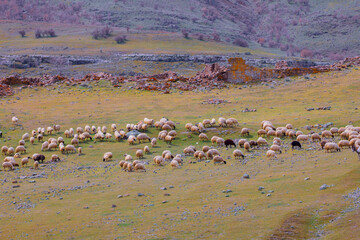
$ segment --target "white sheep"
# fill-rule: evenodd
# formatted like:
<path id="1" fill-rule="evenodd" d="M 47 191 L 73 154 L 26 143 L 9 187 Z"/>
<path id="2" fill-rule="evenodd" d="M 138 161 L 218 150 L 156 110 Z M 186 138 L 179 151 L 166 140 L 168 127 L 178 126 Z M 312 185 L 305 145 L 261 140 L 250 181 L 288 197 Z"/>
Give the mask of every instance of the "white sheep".
<path id="1" fill-rule="evenodd" d="M 171 160 L 170 165 L 171 167 L 176 168 L 180 168 L 179 164 L 177 160 Z"/>
<path id="2" fill-rule="evenodd" d="M 302 135 L 298 135 L 296 139 L 296 140 L 300 142 L 309 141 L 309 136 L 307 135 L 300 134 Z"/>
<path id="3" fill-rule="evenodd" d="M 78 147 L 78 154 L 79 156 L 82 155 L 82 147 Z"/>
<path id="4" fill-rule="evenodd" d="M 104 153 L 103 157 L 103 161 L 110 161 L 111 160 L 113 156 L 112 152 L 108 152 Z"/>
<path id="5" fill-rule="evenodd" d="M 129 144 L 130 145 L 134 145 L 136 141 L 136 137 L 134 135 L 130 135 L 127 140 Z"/>
<path id="6" fill-rule="evenodd" d="M 51 162 L 55 162 L 60 161 L 60 159 L 58 155 L 54 154 L 51 156 Z"/>
<path id="7" fill-rule="evenodd" d="M 276 158 L 276 154 L 275 151 L 271 150 L 269 150 L 266 152 L 266 156 L 269 158 Z"/>
<path id="8" fill-rule="evenodd" d="M 27 158 L 23 158 L 21 161 L 21 165 L 23 168 L 26 164 L 26 167 L 28 163 L 31 158 L 32 157 L 25 157 Z"/>
<path id="9" fill-rule="evenodd" d="M 18 146 L 17 146 L 15 150 L 15 153 L 19 153 L 18 152 L 22 153 L 26 153 L 26 148 L 22 145 Z"/>
<path id="10" fill-rule="evenodd" d="M 202 141 L 208 141 L 209 140 L 208 136 L 204 133 L 200 133 L 199 136 L 199 140 Z"/>
<path id="11" fill-rule="evenodd" d="M 141 163 L 137 163 L 134 167 L 134 170 L 137 171 L 142 171 L 146 172 L 146 170 L 145 165 Z"/>
<path id="12" fill-rule="evenodd" d="M 144 146 L 144 153 L 147 153 L 145 154 L 150 153 L 150 150 L 148 146 Z"/>
<path id="13" fill-rule="evenodd" d="M 11 119 L 13 124 L 17 124 L 17 123 L 19 119 L 15 116 L 13 116 L 12 119 Z"/>
<path id="14" fill-rule="evenodd" d="M 67 153 L 72 152 L 76 153 L 77 152 L 75 147 L 72 145 L 66 145 L 65 148 L 65 152 Z"/>
<path id="15" fill-rule="evenodd" d="M 7 150 L 6 156 L 7 155 L 14 155 L 15 153 L 15 149 L 13 147 L 9 147 Z"/>
<path id="16" fill-rule="evenodd" d="M 140 149 L 136 151 L 136 157 L 139 159 L 143 158 L 143 154 L 144 156 L 142 149 L 141 151 Z"/>
<path id="17" fill-rule="evenodd" d="M 125 153 L 124 155 L 125 157 L 125 161 L 132 161 L 133 159 L 131 155 Z"/>
<path id="18" fill-rule="evenodd" d="M 281 148 L 279 145 L 273 145 L 270 147 L 270 151 L 271 150 L 275 152 L 279 152 L 281 154 L 282 153 Z"/>
<path id="19" fill-rule="evenodd" d="M 30 139 L 30 137 L 29 133 L 26 133 L 22 135 L 22 140 L 24 140 L 25 141 Z"/>
<path id="20" fill-rule="evenodd" d="M 241 150 L 236 149 L 236 150 L 233 151 L 233 155 L 235 159 L 243 158 L 243 160 L 245 156 L 244 155 Z"/>
<path id="21" fill-rule="evenodd" d="M 218 155 L 213 157 L 214 164 L 221 163 L 226 164 L 226 161 L 220 156 Z"/>
<path id="22" fill-rule="evenodd" d="M 34 161 L 34 168 L 35 170 L 39 169 L 39 162 L 38 161 Z"/>
<path id="23" fill-rule="evenodd" d="M 13 166 L 11 162 L 4 162 L 2 165 L 2 166 L 5 172 L 6 169 L 11 170 L 13 170 Z"/>
<path id="24" fill-rule="evenodd" d="M 34 137 L 30 137 L 30 143 L 33 145 L 35 141 L 35 138 Z"/>
<path id="25" fill-rule="evenodd" d="M 151 138 L 146 134 L 144 133 L 140 133 L 137 137 L 137 139 L 139 142 L 140 143 L 144 142 L 145 141 L 151 142 Z"/>
<path id="26" fill-rule="evenodd" d="M 162 156 L 155 156 L 153 159 L 153 160 L 156 165 L 160 165 L 160 166 L 164 165 L 164 161 L 165 162 Z"/>
<path id="27" fill-rule="evenodd" d="M 156 147 L 155 146 L 157 142 L 156 138 L 152 138 L 151 143 L 152 147 Z"/>

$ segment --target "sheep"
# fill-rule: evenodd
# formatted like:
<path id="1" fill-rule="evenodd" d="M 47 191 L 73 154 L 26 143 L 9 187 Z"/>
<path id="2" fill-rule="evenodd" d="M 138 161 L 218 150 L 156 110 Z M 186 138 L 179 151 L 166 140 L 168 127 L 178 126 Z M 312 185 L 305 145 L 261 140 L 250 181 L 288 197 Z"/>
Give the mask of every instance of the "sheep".
<path id="1" fill-rule="evenodd" d="M 192 123 L 187 123 L 186 122 L 185 127 L 188 131 L 191 131 L 191 129 L 193 125 Z"/>
<path id="2" fill-rule="evenodd" d="M 170 153 L 168 154 L 170 154 L 172 153 L 168 150 L 164 150 L 162 153 L 162 157 L 164 158 L 166 154 Z"/>
<path id="3" fill-rule="evenodd" d="M 242 128 L 241 132 L 241 136 L 244 137 L 245 136 L 249 136 L 250 134 L 250 129 L 248 128 Z"/>
<path id="4" fill-rule="evenodd" d="M 41 128 L 40 133 L 43 135 L 45 135 L 45 128 Z"/>
<path id="5" fill-rule="evenodd" d="M 110 133 L 106 133 L 105 135 L 105 139 L 110 140 L 111 140 L 112 136 L 112 134 Z"/>
<path id="6" fill-rule="evenodd" d="M 172 130 L 172 127 L 170 125 L 166 124 L 165 124 L 160 128 L 163 130 L 167 130 L 168 131 Z"/>
<path id="7" fill-rule="evenodd" d="M 114 123 L 112 124 L 111 125 L 111 130 L 114 132 L 117 128 L 116 124 Z"/>
<path id="8" fill-rule="evenodd" d="M 276 132 L 274 130 L 270 129 L 267 133 L 267 137 L 274 136 L 275 137 L 276 136 Z"/>
<path id="9" fill-rule="evenodd" d="M 162 156 L 155 156 L 153 159 L 153 160 L 156 165 L 160 165 L 160 166 L 164 165 L 164 161 L 165 162 Z"/>
<path id="10" fill-rule="evenodd" d="M 119 163 L 119 166 L 122 167 L 123 167 L 123 165 L 127 162 L 125 160 L 121 160 Z"/>
<path id="11" fill-rule="evenodd" d="M 289 138 L 295 138 L 296 132 L 293 130 L 288 130 L 287 129 L 286 134 Z"/>
<path id="12" fill-rule="evenodd" d="M 206 154 L 208 159 L 213 159 L 214 156 L 216 156 L 220 155 L 220 152 L 218 150 L 214 149 L 210 149 Z"/>
<path id="13" fill-rule="evenodd" d="M 226 141 L 222 138 L 217 138 L 216 142 L 217 144 L 217 146 L 224 146 L 225 142 Z"/>
<path id="14" fill-rule="evenodd" d="M 338 146 L 341 148 L 348 147 L 346 148 L 350 148 L 350 142 L 347 140 L 342 140 L 338 142 Z"/>
<path id="15" fill-rule="evenodd" d="M 157 142 L 156 138 L 152 138 L 151 141 L 152 148 L 153 146 L 154 148 Z"/>
<path id="16" fill-rule="evenodd" d="M 34 161 L 38 161 L 38 163 L 41 162 L 42 164 L 45 159 L 45 156 L 44 155 L 35 153 L 36 154 L 33 154 L 32 158 Z"/>
<path id="17" fill-rule="evenodd" d="M 183 164 L 183 160 L 182 160 L 181 156 L 178 155 L 180 154 L 176 155 L 174 159 L 172 161 L 174 160 L 178 162 L 179 165 L 182 165 Z"/>
<path id="18" fill-rule="evenodd" d="M 240 158 L 244 159 L 245 156 L 244 155 L 241 150 L 236 149 L 236 150 L 233 151 L 233 155 L 235 159 L 239 159 Z"/>
<path id="19" fill-rule="evenodd" d="M 56 150 L 58 146 L 56 143 L 50 143 L 47 148 L 48 150 L 52 150 L 52 149 Z"/>
<path id="20" fill-rule="evenodd" d="M 321 149 L 324 149 L 325 144 L 329 141 L 326 140 L 322 140 L 320 143 Z"/>
<path id="21" fill-rule="evenodd" d="M 26 167 L 28 163 L 31 158 L 32 157 L 25 157 L 27 158 L 23 158 L 21 161 L 21 165 L 23 168 L 26 164 Z"/>
<path id="22" fill-rule="evenodd" d="M 211 126 L 211 120 L 209 119 L 204 119 L 202 122 L 202 123 L 204 127 L 208 127 Z"/>
<path id="23" fill-rule="evenodd" d="M 311 139 L 314 143 L 315 142 L 319 141 L 320 143 L 321 139 L 321 138 L 319 134 L 315 133 L 311 135 Z"/>
<path id="24" fill-rule="evenodd" d="M 273 139 L 273 144 L 280 146 L 281 144 L 281 139 L 276 137 Z"/>
<path id="25" fill-rule="evenodd" d="M 266 130 L 262 129 L 260 129 L 257 131 L 257 135 L 260 137 L 261 136 L 262 137 L 266 136 L 267 133 Z"/>
<path id="26" fill-rule="evenodd" d="M 15 161 L 14 157 L 8 157 L 10 156 L 4 158 L 4 162 L 15 162 Z"/>
<path id="27" fill-rule="evenodd" d="M 25 141 L 30 139 L 30 137 L 29 133 L 26 133 L 22 135 L 22 140 L 24 140 Z"/>
<path id="28" fill-rule="evenodd" d="M 70 138 L 71 136 L 70 131 L 69 130 L 65 130 L 64 133 L 64 134 L 66 138 Z"/>
<path id="29" fill-rule="evenodd" d="M 53 128 L 55 132 L 59 132 L 61 128 L 60 125 L 55 124 L 53 127 Z"/>
<path id="30" fill-rule="evenodd" d="M 213 160 L 214 162 L 214 164 L 220 163 L 220 164 L 224 163 L 222 164 L 226 164 L 226 161 L 220 156 L 214 156 Z"/>
<path id="31" fill-rule="evenodd" d="M 208 146 L 203 146 L 202 149 L 203 152 L 205 153 L 210 150 L 210 147 Z"/>
<path id="32" fill-rule="evenodd" d="M 301 149 L 302 147 L 299 141 L 293 141 L 291 142 L 292 150 L 295 148 L 297 148 Z"/>
<path id="33" fill-rule="evenodd" d="M 113 155 L 112 152 L 106 152 L 105 154 L 104 152 L 103 158 L 103 162 L 112 160 Z"/>
<path id="34" fill-rule="evenodd" d="M 238 142 L 239 147 L 243 147 L 244 145 L 247 141 L 246 139 L 240 139 Z"/>
<path id="35" fill-rule="evenodd" d="M 279 145 L 273 145 L 270 147 L 270 151 L 271 150 L 275 152 L 279 152 L 281 154 L 282 153 L 281 148 Z"/>
<path id="36" fill-rule="evenodd" d="M 330 152 L 328 151 L 332 152 L 341 151 L 339 146 L 335 143 L 331 142 L 327 142 L 324 147 L 325 151 L 326 152 Z"/>
<path id="37" fill-rule="evenodd" d="M 236 145 L 234 141 L 230 139 L 227 139 L 224 143 L 227 149 L 230 145 L 230 149 L 232 145 L 233 146 L 236 148 Z"/>
<path id="38" fill-rule="evenodd" d="M 326 130 L 322 132 L 321 135 L 322 138 L 334 138 L 334 136 L 330 131 Z"/>
<path id="39" fill-rule="evenodd" d="M 160 132 L 159 131 L 158 138 L 158 139 L 163 140 L 164 140 L 167 135 L 167 131 L 165 130 Z"/>
<path id="40" fill-rule="evenodd" d="M 335 127 L 333 127 L 330 129 L 330 133 L 334 135 L 338 135 L 339 133 L 339 129 Z"/>
<path id="41" fill-rule="evenodd" d="M 257 143 L 259 146 L 263 145 L 267 146 L 268 144 L 266 140 L 264 138 L 260 137 L 259 137 L 257 141 Z"/>
<path id="42" fill-rule="evenodd" d="M 67 153 L 72 152 L 76 153 L 77 152 L 75 147 L 72 145 L 66 145 L 65 148 L 65 152 Z"/>
<path id="43" fill-rule="evenodd" d="M 208 136 L 204 133 L 200 133 L 199 136 L 199 140 L 202 141 L 209 141 L 209 140 Z"/>
<path id="44" fill-rule="evenodd" d="M 1 149 L 2 155 L 6 155 L 8 150 L 8 147 L 6 146 L 2 146 Z"/>
<path id="45" fill-rule="evenodd" d="M 50 135 L 53 133 L 54 129 L 51 127 L 47 127 L 47 134 Z"/>
<path id="46" fill-rule="evenodd" d="M 212 125 L 210 126 L 215 126 L 216 124 L 216 119 L 214 118 L 212 118 L 210 124 Z"/>
<path id="47" fill-rule="evenodd" d="M 65 147 L 64 143 L 60 143 L 59 146 L 59 150 L 63 153 L 65 151 Z"/>
<path id="48" fill-rule="evenodd" d="M 129 144 L 130 145 L 134 145 L 136 141 L 136 137 L 134 135 L 130 135 L 128 139 L 127 140 Z"/>
<path id="49" fill-rule="evenodd" d="M 132 163 L 128 162 L 125 161 L 122 166 L 122 167 L 125 171 L 127 169 L 129 164 L 130 164 Z"/>
<path id="50" fill-rule="evenodd" d="M 136 157 L 139 159 L 143 158 L 143 151 L 141 150 L 137 150 L 136 153 Z"/>
<path id="51" fill-rule="evenodd" d="M 18 152 L 22 153 L 26 153 L 26 148 L 24 146 L 20 145 L 21 146 L 17 146 L 15 150 L 15 153 L 19 153 Z"/>
<path id="52" fill-rule="evenodd" d="M 266 152 L 266 156 L 269 158 L 276 158 L 276 154 L 275 151 L 271 150 L 269 150 Z"/>
<path id="53" fill-rule="evenodd" d="M 60 157 L 58 155 L 54 154 L 51 156 L 51 162 L 56 162 L 60 161 Z"/>
<path id="54" fill-rule="evenodd" d="M 166 161 L 170 161 L 175 157 L 169 152 L 165 154 L 164 158 Z"/>
<path id="55" fill-rule="evenodd" d="M 21 154 L 20 153 L 16 153 L 14 156 L 14 158 L 21 158 Z"/>
<path id="56" fill-rule="evenodd" d="M 141 163 L 137 163 L 134 167 L 134 170 L 137 171 L 142 171 L 146 172 L 146 170 L 145 165 Z"/>
<path id="57" fill-rule="evenodd" d="M 185 155 L 190 155 L 194 154 L 195 150 L 192 148 L 186 147 L 183 151 Z"/>
<path id="58" fill-rule="evenodd" d="M 200 161 L 206 158 L 206 156 L 204 152 L 202 151 L 197 151 L 194 153 L 194 157 L 198 160 Z"/>
<path id="59" fill-rule="evenodd" d="M 225 127 L 226 125 L 226 119 L 222 117 L 221 116 L 218 120 L 219 126 L 221 127 Z"/>
<path id="60" fill-rule="evenodd" d="M 286 124 L 285 128 L 286 127 L 288 129 L 293 129 L 293 126 L 290 124 Z"/>
<path id="61" fill-rule="evenodd" d="M 304 135 L 302 131 L 296 131 L 295 136 L 297 137 L 301 135 Z"/>
<path id="62" fill-rule="evenodd" d="M 301 134 L 297 136 L 296 140 L 300 142 L 309 141 L 309 137 L 310 136 Z"/>
<path id="63" fill-rule="evenodd" d="M 99 140 L 103 140 L 105 137 L 106 136 L 102 133 L 104 132 L 99 131 L 95 134 L 94 138 Z"/>
<path id="64" fill-rule="evenodd" d="M 164 124 L 163 122 L 155 122 L 155 125 L 156 129 L 161 129 Z"/>
<path id="65" fill-rule="evenodd" d="M 190 130 L 192 131 L 190 132 L 196 132 L 200 133 L 199 127 L 194 125 L 195 126 L 192 126 Z"/>
<path id="66" fill-rule="evenodd" d="M 18 120 L 19 119 L 15 116 L 13 116 L 12 119 L 11 119 L 13 124 L 17 124 Z"/>
<path id="67" fill-rule="evenodd" d="M 149 126 L 153 126 L 154 124 L 154 120 L 152 119 L 144 118 L 144 123 L 148 125 Z"/>
<path id="68" fill-rule="evenodd" d="M 78 147 L 78 154 L 79 156 L 82 155 L 82 147 Z"/>
<path id="69" fill-rule="evenodd" d="M 283 131 L 279 130 L 277 130 L 276 129 L 275 134 L 276 137 L 280 137 L 284 136 L 284 135 Z"/>
<path id="70" fill-rule="evenodd" d="M 34 161 L 34 169 L 37 170 L 39 169 L 39 162 L 38 161 Z"/>
<path id="71" fill-rule="evenodd" d="M 249 143 L 250 142 L 245 142 L 244 145 L 244 149 L 248 151 L 250 151 L 251 147 Z"/>
<path id="72" fill-rule="evenodd" d="M 10 155 L 11 156 L 15 154 L 15 151 L 13 147 L 9 147 L 7 150 L 7 151 L 6 155 Z"/>
<path id="73" fill-rule="evenodd" d="M 166 135 L 164 139 L 164 140 L 167 144 L 171 144 L 174 139 L 175 138 L 169 135 Z"/>
<path id="74" fill-rule="evenodd" d="M 211 139 L 212 144 L 215 144 L 216 142 L 219 137 L 215 136 L 214 135 Z"/>
<path id="75" fill-rule="evenodd" d="M 148 146 L 144 146 L 144 152 L 145 154 L 150 153 L 150 150 Z"/>
<path id="76" fill-rule="evenodd" d="M 6 169 L 13 170 L 13 164 L 10 162 L 4 162 L 2 165 L 2 166 L 5 172 Z"/>
<path id="77" fill-rule="evenodd" d="M 35 138 L 34 137 L 30 137 L 30 143 L 33 145 L 35 141 Z"/>
<path id="78" fill-rule="evenodd" d="M 171 167 L 176 168 L 180 168 L 179 164 L 177 160 L 171 160 L 170 165 Z"/>

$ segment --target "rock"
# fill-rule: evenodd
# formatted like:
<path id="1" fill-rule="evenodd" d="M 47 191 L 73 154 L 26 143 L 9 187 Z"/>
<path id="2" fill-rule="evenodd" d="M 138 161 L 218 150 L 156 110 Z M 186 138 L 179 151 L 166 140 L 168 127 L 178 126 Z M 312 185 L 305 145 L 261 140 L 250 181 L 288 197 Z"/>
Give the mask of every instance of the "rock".
<path id="1" fill-rule="evenodd" d="M 161 202 L 164 203 L 162 204 L 169 202 L 165 200 Z"/>
<path id="2" fill-rule="evenodd" d="M 122 195 L 118 195 L 117 198 L 122 198 L 123 196 Z"/>
<path id="3" fill-rule="evenodd" d="M 320 188 L 320 190 L 324 190 L 330 187 L 329 185 L 325 184 L 323 184 Z"/>
<path id="4" fill-rule="evenodd" d="M 63 197 L 60 197 L 59 200 L 63 200 Z"/>
<path id="5" fill-rule="evenodd" d="M 243 178 L 248 179 L 251 177 L 249 175 L 245 173 L 243 176 Z"/>
<path id="6" fill-rule="evenodd" d="M 258 191 L 261 191 L 265 188 L 263 186 L 259 186 L 258 189 Z"/>
<path id="7" fill-rule="evenodd" d="M 171 185 L 169 187 L 170 189 L 175 187 Z"/>
<path id="8" fill-rule="evenodd" d="M 265 196 L 270 197 L 272 195 L 269 193 Z"/>
<path id="9" fill-rule="evenodd" d="M 225 197 L 229 197 L 229 195 L 225 195 Z"/>
<path id="10" fill-rule="evenodd" d="M 140 196 L 138 197 L 143 196 L 145 195 L 142 193 L 138 193 L 137 196 Z"/>
<path id="11" fill-rule="evenodd" d="M 115 208 L 118 207 L 114 204 L 112 204 L 112 208 Z"/>
<path id="12" fill-rule="evenodd" d="M 159 189 L 163 190 L 167 190 L 167 188 L 166 187 L 162 187 Z"/>
<path id="13" fill-rule="evenodd" d="M 82 207 L 85 209 L 89 209 L 89 207 L 87 206 Z"/>
<path id="14" fill-rule="evenodd" d="M 311 177 L 307 177 L 303 179 L 306 181 L 311 179 L 309 178 Z"/>

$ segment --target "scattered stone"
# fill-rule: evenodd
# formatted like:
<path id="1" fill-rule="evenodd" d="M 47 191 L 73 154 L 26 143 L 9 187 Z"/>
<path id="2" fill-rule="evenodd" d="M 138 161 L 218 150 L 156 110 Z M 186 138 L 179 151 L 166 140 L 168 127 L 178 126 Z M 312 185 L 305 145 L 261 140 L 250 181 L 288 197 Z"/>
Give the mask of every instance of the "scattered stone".
<path id="1" fill-rule="evenodd" d="M 263 186 L 259 186 L 258 189 L 258 191 L 261 191 L 265 188 Z"/>
<path id="2" fill-rule="evenodd" d="M 265 196 L 270 197 L 272 195 L 269 193 Z"/>
<path id="3" fill-rule="evenodd" d="M 307 177 L 303 179 L 306 181 L 311 179 L 309 178 L 311 177 Z"/>
<path id="4" fill-rule="evenodd" d="M 112 204 L 112 208 L 115 208 L 118 207 L 114 204 Z"/>
<path id="5" fill-rule="evenodd" d="M 248 179 L 250 178 L 249 174 L 246 174 L 246 172 L 243 176 L 243 178 Z"/>
<path id="6" fill-rule="evenodd" d="M 174 188 L 174 186 L 172 185 L 170 185 L 169 188 Z"/>
<path id="7" fill-rule="evenodd" d="M 138 193 L 137 196 L 140 196 L 138 197 L 143 196 L 145 195 L 142 193 Z"/>
<path id="8" fill-rule="evenodd" d="M 167 190 L 167 188 L 166 187 L 162 187 L 159 189 L 163 190 Z"/>
<path id="9" fill-rule="evenodd" d="M 123 196 L 122 195 L 118 195 L 117 198 L 122 198 Z"/>
<path id="10" fill-rule="evenodd" d="M 324 190 L 330 187 L 329 185 L 325 184 L 323 184 L 320 188 L 320 190 Z"/>
<path id="11" fill-rule="evenodd" d="M 165 200 L 161 202 L 164 203 L 162 204 L 169 202 Z"/>

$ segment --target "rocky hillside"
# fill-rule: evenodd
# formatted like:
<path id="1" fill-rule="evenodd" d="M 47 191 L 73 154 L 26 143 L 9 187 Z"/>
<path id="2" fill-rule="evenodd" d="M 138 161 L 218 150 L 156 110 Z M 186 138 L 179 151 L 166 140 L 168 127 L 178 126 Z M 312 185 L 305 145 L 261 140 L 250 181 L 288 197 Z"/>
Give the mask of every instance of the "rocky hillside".
<path id="1" fill-rule="evenodd" d="M 3 13 L 0 18 L 30 21 L 62 22 L 92 24 L 103 26 L 107 25 L 121 27 L 131 32 L 155 31 L 182 32 L 185 37 L 195 38 L 206 41 L 210 40 L 226 42 L 230 44 L 255 48 L 262 46 L 279 49 L 286 51 L 289 56 L 296 56 L 322 58 L 337 60 L 347 56 L 352 56 L 360 54 L 360 32 L 358 31 L 360 23 L 360 0 L 340 0 L 336 1 L 316 0 L 271 0 L 267 1 L 257 0 L 178 0 L 174 1 L 160 0 L 153 1 L 135 0 L 92 1 L 88 0 L 80 1 L 70 0 L 66 1 L 58 0 L 18 0 L 14 1 L 0 0 L 0 9 Z"/>

